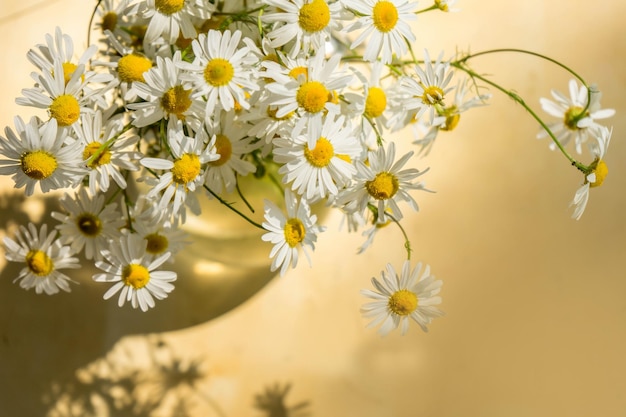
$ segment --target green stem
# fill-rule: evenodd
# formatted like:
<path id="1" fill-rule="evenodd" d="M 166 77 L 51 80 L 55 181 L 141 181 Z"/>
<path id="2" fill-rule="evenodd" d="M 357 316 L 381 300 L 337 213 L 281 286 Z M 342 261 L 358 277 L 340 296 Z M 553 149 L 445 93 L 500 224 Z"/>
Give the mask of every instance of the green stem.
<path id="1" fill-rule="evenodd" d="M 451 63 L 452 66 L 467 73 L 471 78 L 478 79 L 495 88 L 511 98 L 525 109 L 540 125 L 544 129 L 561 152 L 570 162 L 574 166 L 578 169 L 584 172 L 588 171 L 588 167 L 574 159 L 565 149 L 548 126 L 543 121 L 525 102 L 519 95 L 482 76 L 463 65 L 465 60 L 459 60 L 461 61 Z"/>
<path id="2" fill-rule="evenodd" d="M 206 184 L 202 186 L 214 197 L 222 204 L 240 216 L 245 220 L 254 226 L 263 230 L 266 230 L 262 225 L 256 222 L 240 211 L 234 207 L 232 203 L 229 203 L 222 198 L 212 190 L 211 190 Z"/>
<path id="3" fill-rule="evenodd" d="M 433 5 L 427 8 L 420 10 L 414 13 L 417 14 L 415 15 L 419 14 L 434 10 L 439 9 L 439 7 L 435 4 L 433 4 Z"/>

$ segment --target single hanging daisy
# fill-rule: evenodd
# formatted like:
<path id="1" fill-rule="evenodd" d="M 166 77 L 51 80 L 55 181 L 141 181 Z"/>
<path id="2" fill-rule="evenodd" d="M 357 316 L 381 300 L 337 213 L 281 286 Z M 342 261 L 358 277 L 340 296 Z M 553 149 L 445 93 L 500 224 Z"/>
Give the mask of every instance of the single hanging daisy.
<path id="1" fill-rule="evenodd" d="M 324 118 L 322 125 L 314 124 L 309 125 L 305 132 L 295 132 L 293 137 L 282 137 L 274 140 L 274 161 L 282 165 L 279 169 L 279 174 L 283 175 L 283 182 L 287 184 L 291 183 L 291 188 L 311 202 L 325 197 L 329 194 L 336 195 L 340 187 L 346 186 L 350 182 L 356 171 L 351 161 L 361 153 L 361 146 L 352 133 L 352 129 L 343 116 L 336 117 L 330 114 Z M 310 147 L 310 141 L 316 145 Z"/>
<path id="2" fill-rule="evenodd" d="M 96 261 L 96 267 L 105 272 L 93 275 L 94 282 L 114 283 L 106 292 L 103 297 L 106 301 L 119 292 L 118 306 L 122 307 L 126 302 L 130 302 L 133 308 L 139 308 L 144 312 L 155 306 L 155 298 L 159 300 L 165 299 L 174 288 L 172 282 L 177 279 L 177 273 L 170 271 L 157 270 L 171 255 L 168 251 L 156 258 L 146 253 L 146 246 L 141 237 L 135 234 L 125 234 L 116 242 L 111 241 L 110 248 L 102 252 L 106 261 Z"/>
<path id="3" fill-rule="evenodd" d="M 441 299 L 438 295 L 443 282 L 430 274 L 430 269 L 427 264 L 422 271 L 422 264 L 418 263 L 413 271 L 411 270 L 410 261 L 406 260 L 399 276 L 391 264 L 387 264 L 386 271 L 381 272 L 382 281 L 372 278 L 372 283 L 376 290 L 361 290 L 362 295 L 375 300 L 364 305 L 361 310 L 363 316 L 371 320 L 367 327 L 381 325 L 378 331 L 381 335 L 386 335 L 394 329 L 400 327 L 402 335 L 406 334 L 409 324 L 409 318 L 416 322 L 424 332 L 428 331 L 427 325 L 431 323 L 434 318 L 443 316 L 445 314 L 435 306 L 441 304 Z"/>
<path id="4" fill-rule="evenodd" d="M 180 62 L 176 64 L 186 72 L 181 75 L 182 80 L 193 84 L 193 98 L 206 97 L 206 117 L 210 117 L 219 109 L 226 111 L 234 110 L 236 102 L 244 109 L 250 108 L 245 95 L 259 89 L 253 65 L 259 62 L 245 42 L 241 45 L 242 32 L 238 30 L 234 32 L 227 30 L 223 32 L 211 30 L 206 34 L 201 34 L 192 43 L 192 47 L 195 58 L 192 63 Z"/>
<path id="5" fill-rule="evenodd" d="M 271 47 L 276 48 L 286 45 L 291 57 L 297 56 L 301 51 L 308 55 L 312 51 L 323 50 L 324 44 L 331 36 L 331 31 L 340 29 L 339 23 L 341 8 L 338 2 L 328 4 L 327 0 L 266 0 L 265 4 L 276 7 L 276 11 L 269 11 L 261 17 L 264 22 L 275 24 L 266 35 Z"/>
<path id="6" fill-rule="evenodd" d="M 73 253 L 78 253 L 84 249 L 85 259 L 102 260 L 101 250 L 106 249 L 110 240 L 117 241 L 120 236 L 119 229 L 126 224 L 118 210 L 116 203 L 110 203 L 105 206 L 105 195 L 90 196 L 85 188 L 81 188 L 72 198 L 67 193 L 60 200 L 60 206 L 68 213 L 52 212 L 52 217 L 62 223 L 57 226 L 61 236 L 60 240 L 64 244 L 69 244 Z"/>
<path id="7" fill-rule="evenodd" d="M 11 175 L 15 183 L 15 188 L 25 187 L 25 195 L 29 196 L 33 194 L 36 185 L 39 184 L 41 191 L 45 193 L 51 190 L 73 186 L 84 176 L 85 170 L 81 167 L 83 163 L 81 157 L 81 146 L 66 135 L 66 130 L 59 130 L 54 119 L 42 124 L 34 116 L 26 125 L 19 116 L 14 119 L 16 132 L 7 127 L 5 131 L 6 138 L 0 136 L 0 153 L 9 159 L 0 160 L 0 175 Z"/>
<path id="8" fill-rule="evenodd" d="M 204 103 L 192 95 L 192 90 L 184 85 L 181 77 L 180 68 L 176 65 L 182 62 L 180 51 L 176 51 L 172 59 L 168 58 L 157 57 L 157 62 L 156 66 L 143 73 L 144 82 L 134 81 L 128 93 L 131 96 L 135 94 L 146 101 L 128 104 L 127 108 L 133 110 L 133 125 L 137 127 L 145 127 L 164 119 L 169 120 L 170 118 L 175 121 L 179 120 L 194 131 L 198 130 L 202 124 Z"/>
<path id="9" fill-rule="evenodd" d="M 346 9 L 350 10 L 358 17 L 357 21 L 348 26 L 343 30 L 350 32 L 361 29 L 360 33 L 349 47 L 353 49 L 363 43 L 367 44 L 363 58 L 367 61 L 374 62 L 380 58 L 383 64 L 390 64 L 394 55 L 401 57 L 408 52 L 407 42 L 413 43 L 416 39 L 410 28 L 410 22 L 416 20 L 415 10 L 418 3 L 407 0 L 340 0 Z"/>
<path id="10" fill-rule="evenodd" d="M 344 205 L 345 211 L 356 211 L 361 213 L 367 208 L 368 204 L 375 204 L 378 214 L 378 222 L 384 223 L 387 219 L 385 214 L 388 209 L 397 221 L 402 218 L 402 213 L 397 203 L 401 200 L 407 202 L 414 210 L 418 211 L 418 206 L 415 200 L 409 195 L 408 190 L 427 190 L 422 182 L 414 182 L 412 181 L 429 170 L 420 171 L 414 168 L 401 169 L 414 153 L 410 152 L 395 162 L 395 144 L 390 142 L 387 150 L 381 146 L 377 150 L 368 152 L 368 165 L 361 161 L 356 161 L 357 172 L 352 185 L 340 193 L 337 204 Z"/>
<path id="11" fill-rule="evenodd" d="M 111 179 L 122 189 L 126 189 L 127 185 L 125 177 L 120 170 L 137 171 L 137 166 L 130 160 L 137 159 L 140 153 L 128 150 L 139 141 L 139 137 L 135 135 L 123 136 L 124 123 L 121 116 L 110 119 L 103 125 L 103 113 L 99 110 L 92 114 L 86 114 L 81 117 L 81 123 L 73 127 L 78 139 L 83 146 L 83 163 L 88 171 L 90 195 L 96 195 L 97 191 L 106 192 L 109 188 Z"/>
<path id="12" fill-rule="evenodd" d="M 13 262 L 20 262 L 26 264 L 14 282 L 20 281 L 20 287 L 27 290 L 33 288 L 37 294 L 45 293 L 52 296 L 61 290 L 71 292 L 69 283 L 73 281 L 59 270 L 64 269 L 76 269 L 81 267 L 77 258 L 73 257 L 69 246 L 63 246 L 55 237 L 57 232 L 53 230 L 49 235 L 47 231 L 47 225 L 42 225 L 39 232 L 33 223 L 29 223 L 27 228 L 21 225 L 15 237 L 17 242 L 7 237 L 3 239 L 6 251 L 6 259 Z"/>
<path id="13" fill-rule="evenodd" d="M 323 228 L 316 225 L 317 216 L 311 213 L 310 208 L 306 200 L 297 198 L 288 188 L 285 192 L 285 201 L 287 216 L 283 214 L 282 210 L 271 201 L 265 199 L 265 210 L 263 226 L 268 232 L 262 236 L 262 240 L 274 244 L 269 256 L 272 260 L 271 271 L 275 271 L 280 267 L 280 276 L 284 275 L 290 265 L 293 269 L 297 266 L 299 249 L 302 249 L 310 265 L 311 261 L 308 252 L 309 248 L 313 252 L 318 233 L 322 232 Z"/>
<path id="14" fill-rule="evenodd" d="M 540 102 L 544 111 L 552 116 L 559 118 L 559 122 L 548 123 L 548 127 L 564 147 L 573 139 L 577 154 L 582 154 L 582 145 L 588 141 L 590 133 L 596 136 L 600 125 L 595 121 L 611 117 L 615 114 L 615 109 L 601 109 L 600 100 L 602 94 L 592 86 L 589 100 L 589 90 L 583 85 L 579 86 L 573 78 L 569 83 L 569 97 L 553 89 L 551 93 L 556 102 L 542 97 Z M 547 132 L 543 129 L 538 133 L 537 138 L 544 138 L 548 136 Z M 549 146 L 552 150 L 556 149 L 556 145 L 552 141 Z M 592 147 L 596 146 L 592 143 Z"/>
<path id="15" fill-rule="evenodd" d="M 601 125 L 594 134 L 596 141 L 595 146 L 590 146 L 595 157 L 593 161 L 589 166 L 587 171 L 582 171 L 585 175 L 584 183 L 576 192 L 573 200 L 570 205 L 575 207 L 571 217 L 579 221 L 584 211 L 588 201 L 590 188 L 600 187 L 608 174 L 608 166 L 604 160 L 610 141 L 612 131 Z"/>

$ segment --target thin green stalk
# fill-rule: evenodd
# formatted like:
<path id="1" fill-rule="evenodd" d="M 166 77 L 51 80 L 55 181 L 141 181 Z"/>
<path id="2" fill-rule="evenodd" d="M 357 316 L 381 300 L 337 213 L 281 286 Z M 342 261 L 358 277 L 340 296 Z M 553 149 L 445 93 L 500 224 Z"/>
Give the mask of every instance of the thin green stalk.
<path id="1" fill-rule="evenodd" d="M 226 201 L 213 191 L 212 191 L 206 184 L 202 186 L 214 197 L 222 204 L 240 216 L 245 220 L 254 226 L 263 230 L 265 229 L 262 225 L 256 222 L 240 211 L 233 206 L 233 204 Z"/>

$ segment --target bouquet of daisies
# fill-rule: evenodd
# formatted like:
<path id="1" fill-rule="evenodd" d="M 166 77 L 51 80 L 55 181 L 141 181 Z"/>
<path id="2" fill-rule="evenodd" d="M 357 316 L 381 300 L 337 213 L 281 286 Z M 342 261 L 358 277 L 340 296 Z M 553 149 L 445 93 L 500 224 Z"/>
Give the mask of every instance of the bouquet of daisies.
<path id="1" fill-rule="evenodd" d="M 614 113 L 600 108 L 598 91 L 566 66 L 559 64 L 573 76 L 569 96 L 553 91 L 555 101 L 542 99 L 543 109 L 560 121 L 546 124 L 520 97 L 473 70 L 468 63 L 480 54 L 517 52 L 550 59 L 529 51 L 497 50 L 448 57 L 413 51 L 414 21 L 421 12 L 454 12 L 456 0 L 437 0 L 423 8 L 410 0 L 99 0 L 95 5 L 90 30 L 99 37 L 95 44 L 76 52 L 74 41 L 60 29 L 27 52 L 28 60 L 34 65 L 33 86 L 24 89 L 16 103 L 45 110 L 46 117 L 18 118 L 0 139 L 0 174 L 10 175 L 26 195 L 63 189 L 59 211 L 51 214 L 57 225 L 22 225 L 13 238 L 4 238 L 7 260 L 25 264 L 16 280 L 22 288 L 48 294 L 71 290 L 72 279 L 61 270 L 79 268 L 84 261 L 92 262 L 99 271 L 92 279 L 109 286 L 103 296 L 145 311 L 174 290 L 177 276 L 168 266 L 186 242 L 184 227 L 188 217 L 202 215 L 202 199 L 217 200 L 262 232 L 261 240 L 267 242 L 272 271 L 285 272 L 313 250 L 318 235 L 324 230 L 310 206 L 317 203 L 342 211 L 348 232 L 361 231 L 366 239 L 359 252 L 366 250 L 384 224 L 395 223 L 403 231 L 407 260 L 398 270 L 389 264 L 365 295 L 371 299 L 361 311 L 384 334 L 399 326 L 404 334 L 411 318 L 426 332 L 428 323 L 443 313 L 437 308 L 441 284 L 422 263 L 412 264 L 410 242 L 400 223 L 408 208 L 417 212 L 416 191 L 429 191 L 423 181 L 427 169 L 416 169 L 417 157 L 428 155 L 439 133 L 454 130 L 465 110 L 484 105 L 489 98 L 488 86 L 505 93 L 527 109 L 542 127 L 542 133 L 583 175 L 583 184 L 574 197 L 574 217 L 581 217 L 591 188 L 600 185 L 608 172 L 604 160 L 611 132 L 596 121 Z M 282 197 L 259 208 L 249 206 L 239 185 L 243 181 L 270 181 Z M 398 154 L 391 133 L 412 126 L 417 153 Z M 578 153 L 589 150 L 594 158 L 588 166 L 576 160 L 564 149 L 571 141 Z M 239 193 L 244 205 L 231 204 L 224 196 Z M 249 214 L 258 208 L 265 214 L 262 222 L 255 221 Z"/>

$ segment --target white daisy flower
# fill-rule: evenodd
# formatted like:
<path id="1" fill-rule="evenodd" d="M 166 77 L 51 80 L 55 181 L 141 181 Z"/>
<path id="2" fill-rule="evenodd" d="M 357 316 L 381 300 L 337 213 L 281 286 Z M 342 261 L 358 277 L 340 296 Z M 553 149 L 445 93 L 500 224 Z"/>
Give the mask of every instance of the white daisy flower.
<path id="1" fill-rule="evenodd" d="M 155 197 L 162 192 L 158 206 L 160 210 L 165 210 L 171 203 L 173 216 L 178 217 L 185 204 L 189 206 L 194 214 L 200 214 L 200 206 L 195 196 L 196 189 L 204 184 L 206 172 L 203 166 L 212 161 L 218 161 L 221 157 L 215 152 L 214 141 L 206 145 L 201 137 L 193 138 L 183 135 L 181 131 L 170 128 L 168 132 L 168 146 L 171 152 L 173 160 L 168 159 L 144 157 L 140 162 L 143 166 L 156 170 L 166 170 L 156 179 L 149 178 L 145 181 L 152 187 L 146 196 L 150 198 Z"/>
<path id="2" fill-rule="evenodd" d="M 19 262 L 27 264 L 13 282 L 20 281 L 20 287 L 27 290 L 33 288 L 37 294 L 45 293 L 49 295 L 55 294 L 62 290 L 70 293 L 69 283 L 73 281 L 59 270 L 64 269 L 76 269 L 81 267 L 77 258 L 73 257 L 69 246 L 63 246 L 55 237 L 57 232 L 54 230 L 47 234 L 47 225 L 43 224 L 38 232 L 34 224 L 29 223 L 27 228 L 21 225 L 15 237 L 17 242 L 7 237 L 3 239 L 6 250 L 6 259 L 13 262 Z"/>
<path id="3" fill-rule="evenodd" d="M 191 243 L 186 240 L 187 234 L 183 230 L 179 229 L 176 223 L 170 220 L 170 214 L 169 210 L 160 210 L 158 207 L 158 202 L 148 198 L 145 195 L 140 197 L 144 204 L 135 204 L 134 209 L 140 207 L 142 211 L 134 213 L 132 225 L 134 231 L 145 240 L 145 244 L 146 252 L 151 255 L 158 256 L 168 252 L 174 255 L 186 244 Z"/>
<path id="4" fill-rule="evenodd" d="M 74 45 L 70 36 L 62 33 L 60 28 L 56 26 L 54 38 L 49 34 L 45 35 L 46 45 L 40 44 L 29 50 L 26 58 L 43 72 L 52 73 L 55 69 L 55 61 L 59 60 L 62 66 L 65 85 L 69 82 L 74 72 L 81 65 L 86 66 L 89 60 L 97 51 L 97 45 L 92 45 L 86 49 L 77 61 L 74 60 Z"/>
<path id="5" fill-rule="evenodd" d="M 0 153 L 9 159 L 0 160 L 0 175 L 13 175 L 12 178 L 15 182 L 15 188 L 25 187 L 25 196 L 33 195 L 36 183 L 40 186 L 42 192 L 73 186 L 84 176 L 85 172 L 81 167 L 82 161 L 80 152 L 82 147 L 66 136 L 66 131 L 57 129 L 56 120 L 52 119 L 48 122 L 40 125 L 37 118 L 33 117 L 26 125 L 19 116 L 14 119 L 16 132 L 7 127 L 5 129 L 6 138 L 0 136 Z"/>
<path id="6" fill-rule="evenodd" d="M 269 256 L 272 260 L 271 272 L 280 268 L 280 276 L 284 275 L 290 265 L 293 269 L 297 266 L 299 249 L 301 248 L 311 265 L 308 250 L 314 250 L 314 245 L 317 239 L 317 234 L 324 229 L 316 225 L 317 216 L 311 213 L 310 208 L 306 200 L 297 198 L 288 188 L 285 192 L 285 201 L 287 216 L 271 201 L 265 200 L 264 221 L 263 226 L 268 232 L 262 236 L 262 240 L 274 244 Z"/>
<path id="7" fill-rule="evenodd" d="M 345 31 L 349 32 L 357 30 L 362 30 L 350 46 L 352 50 L 369 38 L 363 58 L 367 61 L 373 62 L 379 59 L 385 64 L 390 63 L 394 54 L 400 57 L 408 52 L 407 42 L 413 43 L 416 39 L 410 28 L 410 22 L 416 20 L 415 10 L 418 3 L 408 0 L 340 0 L 345 8 L 352 11 L 358 17 L 357 21 L 346 27 Z"/>
<path id="8" fill-rule="evenodd" d="M 339 187 L 343 187 L 350 182 L 356 171 L 351 161 L 359 155 L 361 151 L 359 143 L 352 134 L 351 126 L 347 124 L 343 116 L 336 117 L 330 114 L 324 118 L 322 125 L 314 124 L 309 125 L 305 132 L 294 132 L 294 138 L 285 137 L 274 139 L 274 161 L 282 165 L 279 169 L 279 174 L 283 175 L 283 182 L 287 184 L 291 183 L 291 188 L 309 201 L 324 198 L 328 194 L 336 195 Z M 312 141 L 316 145 L 312 147 L 308 146 Z"/>
<path id="9" fill-rule="evenodd" d="M 589 169 L 584 173 L 585 177 L 583 185 L 576 191 L 574 198 L 570 205 L 575 207 L 571 218 L 579 220 L 584 212 L 588 201 L 590 188 L 600 187 L 608 174 L 608 166 L 604 160 L 610 141 L 612 131 L 602 125 L 593 133 L 596 143 L 592 146 L 590 146 L 595 157 L 593 162 L 589 165 Z"/>
<path id="10" fill-rule="evenodd" d="M 265 62 L 266 70 L 264 76 L 271 78 L 275 81 L 266 85 L 266 89 L 271 93 L 270 104 L 277 107 L 276 117 L 281 118 L 293 112 L 297 112 L 300 118 L 297 123 L 301 125 L 308 124 L 321 124 L 322 115 L 327 112 L 338 114 L 341 110 L 337 99 L 339 92 L 347 86 L 353 76 L 338 69 L 342 56 L 337 54 L 326 60 L 323 54 L 318 54 L 309 59 L 306 70 L 295 79 L 291 76 L 286 74 L 281 66 L 273 62 Z M 314 147 L 314 142 L 309 147 Z"/>
<path id="11" fill-rule="evenodd" d="M 241 158 L 246 154 L 254 150 L 256 145 L 251 145 L 250 138 L 246 134 L 246 129 L 242 124 L 235 120 L 233 112 L 223 112 L 220 117 L 206 125 L 206 132 L 201 132 L 202 138 L 206 134 L 213 144 L 213 151 L 219 155 L 219 159 L 209 162 L 207 169 L 206 184 L 214 193 L 221 194 L 224 190 L 228 193 L 234 191 L 237 181 L 237 176 L 245 176 L 254 172 L 257 168 L 251 163 Z"/>
<path id="12" fill-rule="evenodd" d="M 103 0 L 98 5 L 96 10 L 99 20 L 96 21 L 95 26 L 103 32 L 109 31 L 117 37 L 128 39 L 129 35 L 123 28 L 128 23 L 126 21 L 128 17 L 137 14 L 138 4 L 131 4 L 131 0 Z"/>
<path id="13" fill-rule="evenodd" d="M 111 202 L 105 206 L 105 196 L 101 194 L 97 196 L 91 196 L 84 187 L 72 198 L 66 193 L 60 200 L 60 205 L 68 214 L 57 212 L 51 212 L 52 217 L 62 223 L 56 227 L 60 234 L 62 243 L 70 245 L 73 253 L 78 253 L 84 249 L 85 259 L 102 260 L 101 250 L 107 248 L 109 240 L 117 241 L 120 236 L 119 229 L 126 223 L 117 209 L 117 204 Z"/>
<path id="14" fill-rule="evenodd" d="M 442 11 L 447 12 L 458 12 L 462 9 L 455 7 L 451 7 L 453 6 L 459 1 L 457 0 L 434 0 L 435 4 L 436 7 Z"/>
<path id="15" fill-rule="evenodd" d="M 544 98 L 539 99 L 543 110 L 552 116 L 557 117 L 561 121 L 547 124 L 549 128 L 564 147 L 573 139 L 576 152 L 582 154 L 582 144 L 586 143 L 590 133 L 597 135 L 597 131 L 600 125 L 595 121 L 611 117 L 615 114 L 615 109 L 601 109 L 600 101 L 601 93 L 591 86 L 591 99 L 587 107 L 589 92 L 584 85 L 579 86 L 573 78 L 569 83 L 569 97 L 556 90 L 550 91 L 555 101 Z M 548 136 L 547 132 L 543 128 L 536 137 L 543 138 Z M 550 142 L 550 149 L 556 149 L 556 145 Z M 592 147 L 596 145 L 592 143 Z"/>
<path id="16" fill-rule="evenodd" d="M 106 261 L 97 261 L 95 266 L 105 272 L 93 275 L 94 282 L 114 283 L 106 292 L 103 297 L 106 300 L 112 297 L 119 292 L 118 306 L 122 307 L 126 302 L 130 301 L 133 308 L 139 308 L 144 312 L 155 306 L 155 298 L 159 300 L 165 299 L 174 288 L 172 282 L 177 279 L 177 272 L 156 270 L 172 255 L 167 252 L 155 258 L 147 253 L 142 237 L 135 234 L 125 234 L 117 241 L 111 242 L 109 250 L 103 250 Z"/>
<path id="17" fill-rule="evenodd" d="M 372 277 L 372 283 L 376 290 L 362 290 L 360 294 L 375 300 L 364 305 L 361 310 L 364 317 L 372 320 L 367 327 L 381 325 L 378 331 L 381 335 L 386 335 L 394 329 L 400 327 L 402 335 L 406 334 L 409 324 L 409 318 L 416 322 L 424 332 L 428 331 L 427 325 L 431 323 L 434 318 L 443 316 L 445 314 L 435 306 L 441 304 L 441 299 L 438 295 L 443 283 L 430 274 L 430 269 L 427 264 L 422 271 L 422 264 L 418 263 L 413 271 L 408 260 L 404 262 L 400 277 L 391 264 L 387 264 L 386 271 L 381 272 L 382 282 Z"/>
<path id="18" fill-rule="evenodd" d="M 445 117 L 438 116 L 435 119 L 435 114 L 443 108 L 446 94 L 452 90 L 448 86 L 454 74 L 451 70 L 448 62 L 442 62 L 442 53 L 438 58 L 434 65 L 431 60 L 427 51 L 424 51 L 424 69 L 415 66 L 416 77 L 402 77 L 400 84 L 405 95 L 402 99 L 402 104 L 412 115 L 415 120 L 419 119 L 428 109 L 429 115 L 427 123 L 430 125 L 439 125 L 445 122 Z"/>
<path id="19" fill-rule="evenodd" d="M 130 160 L 138 158 L 139 153 L 127 150 L 139 141 L 138 135 L 123 137 L 124 124 L 121 116 L 109 119 L 103 127 L 103 114 L 100 110 L 93 114 L 84 114 L 81 118 L 81 123 L 74 126 L 74 130 L 78 139 L 83 146 L 83 162 L 88 170 L 90 195 L 95 195 L 98 189 L 102 192 L 108 191 L 111 178 L 122 189 L 126 189 L 127 183 L 120 170 L 137 171 L 137 166 Z"/>
<path id="20" fill-rule="evenodd" d="M 491 94 L 482 94 L 468 98 L 467 95 L 470 89 L 469 84 L 469 79 L 465 79 L 464 82 L 458 84 L 457 86 L 453 103 L 449 105 L 445 105 L 437 109 L 437 113 L 439 117 L 445 117 L 445 119 L 441 124 L 435 125 L 429 125 L 420 120 L 414 123 L 414 132 L 416 139 L 413 143 L 420 147 L 418 153 L 424 156 L 428 155 L 432 147 L 439 132 L 442 131 L 446 132 L 454 130 L 460 121 L 461 114 L 471 108 L 486 105 L 489 98 L 491 98 Z M 426 132 L 421 134 L 417 132 Z"/>
<path id="21" fill-rule="evenodd" d="M 168 120 L 172 118 L 179 120 L 196 132 L 200 127 L 203 119 L 203 111 L 204 103 L 192 95 L 192 90 L 184 85 L 181 77 L 180 70 L 177 65 L 182 61 L 180 51 L 177 51 L 172 59 L 168 58 L 157 57 L 156 66 L 143 73 L 144 82 L 134 81 L 128 94 L 135 94 L 145 100 L 145 102 L 131 103 L 126 106 L 133 111 L 133 125 L 139 127 L 145 127 L 164 119 Z"/>
<path id="22" fill-rule="evenodd" d="M 51 118 L 56 120 L 60 128 L 69 127 L 78 121 L 81 114 L 87 112 L 93 112 L 94 107 L 107 108 L 104 92 L 113 87 L 116 82 L 110 74 L 97 74 L 92 72 L 86 73 L 84 64 L 78 65 L 67 82 L 65 80 L 62 61 L 56 58 L 52 72 L 45 71 L 40 74 L 34 74 L 37 82 L 37 87 L 22 90 L 23 97 L 18 97 L 15 102 L 19 105 L 30 106 L 47 110 Z M 104 83 L 110 83 L 100 89 L 92 89 L 88 87 L 94 83 Z"/>
<path id="23" fill-rule="evenodd" d="M 266 0 L 265 4 L 276 7 L 276 12 L 269 11 L 262 16 L 262 21 L 276 24 L 266 35 L 272 47 L 277 48 L 288 44 L 289 56 L 294 57 L 302 51 L 307 54 L 312 50 L 317 51 L 323 48 L 326 40 L 330 38 L 332 30 L 338 30 L 341 8 L 339 3 L 329 3 L 325 0 Z"/>
<path id="24" fill-rule="evenodd" d="M 375 204 L 378 214 L 378 222 L 386 222 L 385 212 L 389 210 L 397 221 L 403 217 L 397 202 L 401 200 L 406 201 L 414 210 L 418 211 L 418 206 L 415 200 L 409 195 L 408 190 L 427 190 L 421 182 L 411 182 L 416 178 L 424 174 L 428 169 L 422 171 L 412 168 L 402 170 L 402 168 L 411 157 L 413 152 L 408 153 L 394 163 L 395 155 L 395 145 L 392 141 L 388 146 L 388 150 L 381 146 L 377 150 L 368 152 L 368 165 L 361 161 L 356 161 L 357 172 L 355 176 L 353 185 L 341 192 L 338 198 L 338 204 L 344 204 L 347 211 L 363 212 L 369 204 Z"/>
<path id="25" fill-rule="evenodd" d="M 237 102 L 243 109 L 249 109 L 249 104 L 246 99 L 246 94 L 259 89 L 258 85 L 255 81 L 255 71 L 252 66 L 259 62 L 245 42 L 241 45 L 242 32 L 238 30 L 234 32 L 227 30 L 223 32 L 211 30 L 206 34 L 201 34 L 192 43 L 192 48 L 195 57 L 193 63 L 181 62 L 176 64 L 187 72 L 181 75 L 183 80 L 192 83 L 194 91 L 193 97 L 206 97 L 206 116 L 210 116 L 220 108 L 226 111 L 232 110 Z"/>
<path id="26" fill-rule="evenodd" d="M 208 1 L 204 0 L 142 0 L 138 3 L 141 16 L 146 19 L 150 19 L 144 38 L 144 44 L 153 43 L 162 36 L 168 44 L 174 44 L 181 33 L 184 38 L 194 38 L 197 34 L 196 30 L 193 24 L 193 19 L 198 18 L 204 20 L 209 19 L 214 9 L 214 5 Z"/>

